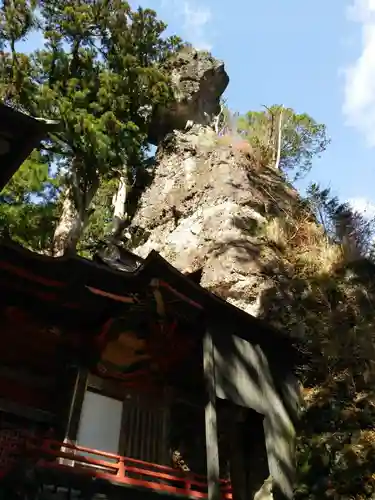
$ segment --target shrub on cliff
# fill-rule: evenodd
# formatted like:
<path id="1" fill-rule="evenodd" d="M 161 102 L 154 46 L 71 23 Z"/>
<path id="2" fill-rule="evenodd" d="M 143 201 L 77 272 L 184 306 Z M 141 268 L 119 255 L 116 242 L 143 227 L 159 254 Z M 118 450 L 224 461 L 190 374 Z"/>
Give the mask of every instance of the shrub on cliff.
<path id="1" fill-rule="evenodd" d="M 374 460 L 375 456 L 375 435 L 373 428 L 375 417 L 375 348 L 374 344 L 375 308 L 375 266 L 369 259 L 362 257 L 353 260 L 345 249 L 345 245 L 326 232 L 316 221 L 311 212 L 302 204 L 276 218 L 272 216 L 264 228 L 265 248 L 277 247 L 278 258 L 269 260 L 265 255 L 265 271 L 272 275 L 273 284 L 262 297 L 263 311 L 268 320 L 285 329 L 300 340 L 309 356 L 309 361 L 300 373 L 304 388 L 304 405 L 298 443 L 298 483 L 296 493 L 296 499 L 357 499 L 374 498 L 375 490 Z"/>

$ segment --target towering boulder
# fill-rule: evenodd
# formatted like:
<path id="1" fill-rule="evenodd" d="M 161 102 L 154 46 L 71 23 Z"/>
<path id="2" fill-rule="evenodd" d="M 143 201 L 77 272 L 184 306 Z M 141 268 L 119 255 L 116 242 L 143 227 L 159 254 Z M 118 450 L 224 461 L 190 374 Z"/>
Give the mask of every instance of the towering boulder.
<path id="1" fill-rule="evenodd" d="M 289 203 L 296 203 L 296 193 L 285 182 L 277 171 L 265 167 L 261 168 L 256 159 L 248 150 L 225 138 L 221 138 L 208 126 L 194 125 L 188 132 L 176 131 L 169 134 L 159 146 L 156 157 L 156 172 L 152 185 L 143 195 L 139 209 L 133 221 L 133 225 L 140 227 L 149 235 L 147 240 L 134 251 L 145 258 L 152 249 L 156 250 L 173 265 L 183 272 L 202 271 L 201 285 L 233 303 L 237 306 L 255 315 L 259 313 L 258 298 L 267 281 L 263 272 L 265 255 L 261 227 L 266 221 L 265 215 L 270 212 L 278 212 Z M 269 255 L 275 251 L 269 248 Z"/>
<path id="2" fill-rule="evenodd" d="M 153 142 L 158 145 L 154 180 L 151 186 L 143 195 L 139 209 L 132 222 L 133 228 L 140 228 L 149 236 L 146 242 L 136 248 L 135 252 L 145 258 L 152 249 L 159 251 L 172 265 L 184 272 L 202 271 L 201 285 L 250 313 L 259 314 L 258 297 L 267 283 L 261 268 L 260 256 L 262 249 L 258 229 L 265 221 L 264 213 L 270 210 L 278 211 L 282 205 L 295 197 L 295 193 L 274 169 L 260 168 L 260 161 L 238 137 L 233 136 L 219 137 L 212 126 L 213 121 L 220 112 L 220 98 L 230 80 L 222 63 L 207 53 L 188 48 L 184 50 L 167 63 L 174 84 L 175 100 L 169 107 L 155 110 L 150 135 Z M 272 190 L 274 195 L 271 199 L 267 193 L 268 188 Z"/>
<path id="3" fill-rule="evenodd" d="M 214 117 L 220 112 L 220 98 L 229 83 L 229 78 L 224 68 L 224 63 L 212 57 L 208 52 L 198 51 L 187 46 L 166 63 L 166 68 L 171 77 L 175 99 L 168 107 L 159 107 L 154 110 L 149 133 L 149 139 L 152 144 L 159 145 L 167 134 L 176 130 L 183 130 L 189 122 L 204 125 L 209 125 Z"/>
<path id="4" fill-rule="evenodd" d="M 171 264 L 184 272 L 195 272 L 203 286 L 248 312 L 263 317 L 302 340 L 310 356 L 303 372 L 305 407 L 298 444 L 299 475 L 295 498 L 299 500 L 318 500 L 322 498 L 353 499 L 375 498 L 374 460 L 375 378 L 374 310 L 375 306 L 374 266 L 365 261 L 359 266 L 346 266 L 341 246 L 333 243 L 316 223 L 310 211 L 279 172 L 262 163 L 262 154 L 234 135 L 218 136 L 210 125 L 219 109 L 219 99 L 228 81 L 223 65 L 205 54 L 192 51 L 177 57 L 171 65 L 176 97 L 171 108 L 155 110 L 152 132 L 153 141 L 157 146 L 155 180 L 142 197 L 138 212 L 132 221 L 133 229 L 141 228 L 147 237 L 134 251 L 145 258 L 152 249 L 159 251 Z M 266 481 L 254 498 L 271 499 L 270 483 Z M 189 68 L 195 68 L 192 79 Z"/>
<path id="5" fill-rule="evenodd" d="M 262 227 L 266 224 L 268 212 L 279 213 L 287 204 L 297 202 L 294 190 L 288 186 L 278 172 L 261 164 L 261 159 L 239 137 L 227 135 L 222 138 L 215 132 L 213 124 L 220 110 L 220 98 L 229 80 L 222 63 L 207 54 L 190 50 L 178 55 L 170 64 L 176 99 L 169 108 L 156 110 L 150 136 L 157 145 L 155 175 L 152 184 L 142 197 L 139 208 L 132 222 L 133 232 L 140 228 L 148 238 L 134 250 L 141 257 L 146 257 L 151 250 L 156 250 L 174 266 L 183 272 L 198 273 L 201 285 L 242 309 L 255 315 L 262 315 L 260 299 L 264 290 L 271 286 L 271 281 L 264 271 L 265 261 L 275 258 L 275 250 L 266 244 L 266 239 L 262 237 Z M 254 498 L 273 499 L 268 480 L 262 485 L 263 480 L 259 476 L 260 489 Z M 288 430 L 292 443 L 292 430 Z"/>

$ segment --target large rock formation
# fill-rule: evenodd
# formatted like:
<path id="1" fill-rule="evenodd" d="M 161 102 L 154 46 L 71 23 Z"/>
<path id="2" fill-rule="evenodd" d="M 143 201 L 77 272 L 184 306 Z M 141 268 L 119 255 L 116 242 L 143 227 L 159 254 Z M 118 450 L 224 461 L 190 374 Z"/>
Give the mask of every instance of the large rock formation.
<path id="1" fill-rule="evenodd" d="M 177 89 L 177 98 L 173 110 L 164 110 L 160 116 L 161 123 L 154 180 L 149 189 L 143 194 L 139 208 L 132 222 L 133 230 L 140 227 L 149 238 L 134 250 L 141 257 L 146 257 L 151 250 L 156 250 L 174 266 L 185 273 L 196 273 L 200 278 L 200 284 L 211 291 L 253 315 L 262 315 L 261 297 L 264 290 L 271 286 L 271 281 L 265 272 L 264 265 L 275 257 L 275 250 L 270 247 L 262 236 L 262 228 L 266 225 L 268 212 L 279 213 L 291 202 L 296 202 L 295 192 L 288 186 L 278 172 L 261 164 L 261 159 L 237 136 L 220 137 L 211 125 L 215 114 L 219 111 L 219 100 L 228 80 L 222 64 L 205 54 L 194 52 L 188 56 L 183 55 L 177 59 L 181 64 L 176 66 L 175 60 L 172 73 Z M 262 484 L 268 472 L 257 470 L 254 486 L 254 498 L 268 500 L 273 499 L 269 480 Z M 194 76 L 192 81 L 189 68 Z"/>
<path id="2" fill-rule="evenodd" d="M 250 145 L 235 133 L 218 136 L 212 123 L 220 108 L 220 98 L 229 81 L 223 62 L 217 60 L 207 53 L 186 48 L 169 61 L 167 66 L 171 74 L 174 87 L 175 101 L 166 109 L 155 109 L 151 134 L 158 147 L 155 159 L 155 175 L 152 185 L 142 196 L 139 208 L 132 222 L 131 232 L 148 235 L 148 240 L 134 250 L 140 257 L 146 257 L 152 249 L 156 250 L 181 272 L 201 272 L 200 284 L 233 304 L 254 315 L 262 314 L 259 298 L 269 285 L 269 278 L 265 272 L 266 261 L 274 260 L 275 251 L 262 236 L 262 227 L 267 221 L 267 214 L 282 212 L 288 206 L 298 204 L 298 197 L 295 190 L 287 184 L 278 171 L 263 164 L 259 152 L 250 150 Z"/>
<path id="3" fill-rule="evenodd" d="M 157 107 L 153 113 L 149 135 L 149 139 L 152 144 L 158 145 L 168 133 L 176 129 L 184 130 L 188 122 L 198 124 L 209 125 L 214 117 L 220 112 L 220 98 L 228 84 L 229 78 L 224 68 L 224 63 L 213 58 L 209 53 L 200 51 L 187 47 L 178 53 L 166 63 L 166 69 L 171 77 L 175 99 L 168 107 Z"/>
<path id="4" fill-rule="evenodd" d="M 299 480 L 295 499 L 302 500 L 375 498 L 375 481 L 373 471 L 375 452 L 375 438 L 373 427 L 375 416 L 375 369 L 374 326 L 375 291 L 373 276 L 365 280 L 363 269 L 343 268 L 341 247 L 331 243 L 298 198 L 297 194 L 274 169 L 262 164 L 262 158 L 235 136 L 218 137 L 209 124 L 217 109 L 220 93 L 225 88 L 227 80 L 222 64 L 210 59 L 211 69 L 207 71 L 197 63 L 203 82 L 208 74 L 214 90 L 213 95 L 200 91 L 211 86 L 196 79 L 191 92 L 183 93 L 185 82 L 183 75 L 189 64 L 207 56 L 195 52 L 188 56 L 181 56 L 181 75 L 174 66 L 174 81 L 182 86 L 172 109 L 155 112 L 155 116 L 162 121 L 155 140 L 158 144 L 154 182 L 142 197 L 139 209 L 132 223 L 134 229 L 141 227 L 149 238 L 134 251 L 145 258 L 151 249 L 156 249 L 172 264 L 184 272 L 197 272 L 203 286 L 252 314 L 262 316 L 304 340 L 311 358 L 304 372 L 304 392 L 306 405 L 299 445 Z M 266 483 L 257 497 L 269 500 L 272 496 Z M 189 119 L 195 124 L 184 127 Z"/>
<path id="5" fill-rule="evenodd" d="M 154 248 L 173 265 L 183 272 L 202 271 L 201 285 L 205 287 L 250 313 L 258 314 L 258 296 L 267 283 L 263 270 L 264 241 L 259 237 L 259 230 L 266 220 L 264 215 L 271 211 L 279 211 L 291 200 L 295 200 L 295 193 L 275 170 L 259 167 L 256 160 L 246 149 L 242 150 L 225 139 L 219 138 L 211 128 L 195 125 L 187 132 L 176 131 L 168 135 L 158 148 L 156 174 L 152 185 L 143 196 L 140 207 L 132 223 L 142 228 L 150 235 L 146 242 L 134 251 L 144 258 Z M 268 196 L 271 189 L 272 197 Z"/>

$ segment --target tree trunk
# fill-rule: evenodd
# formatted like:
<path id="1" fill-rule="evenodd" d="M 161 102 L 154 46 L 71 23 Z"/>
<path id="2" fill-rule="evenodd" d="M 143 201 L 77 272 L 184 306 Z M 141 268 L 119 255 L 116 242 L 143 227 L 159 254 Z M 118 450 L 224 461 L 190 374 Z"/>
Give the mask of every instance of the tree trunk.
<path id="1" fill-rule="evenodd" d="M 62 212 L 54 233 L 53 242 L 53 257 L 60 257 L 69 252 L 69 250 L 75 249 L 78 242 L 80 232 L 79 223 L 79 216 L 74 204 L 74 202 L 70 193 L 70 189 L 68 189 L 65 194 L 65 198 L 63 203 Z"/>
<path id="2" fill-rule="evenodd" d="M 76 195 L 73 197 L 72 193 L 75 188 L 71 186 L 66 190 L 61 217 L 54 232 L 52 253 L 54 257 L 60 257 L 69 254 L 75 254 L 77 245 L 82 234 L 87 224 L 89 216 L 89 208 L 93 198 L 98 188 L 98 179 L 90 187 L 86 193 L 82 193 L 77 188 L 75 189 Z"/>
<path id="3" fill-rule="evenodd" d="M 277 151 L 275 165 L 275 169 L 278 170 L 280 169 L 281 149 L 282 137 L 282 128 L 283 112 L 283 108 L 281 108 L 279 116 L 278 130 L 277 147 Z"/>
<path id="4" fill-rule="evenodd" d="M 126 221 L 126 203 L 128 191 L 127 172 L 125 167 L 124 171 L 120 177 L 117 191 L 114 195 L 112 200 L 113 210 L 112 236 L 115 240 L 119 239 L 124 228 L 124 225 Z"/>

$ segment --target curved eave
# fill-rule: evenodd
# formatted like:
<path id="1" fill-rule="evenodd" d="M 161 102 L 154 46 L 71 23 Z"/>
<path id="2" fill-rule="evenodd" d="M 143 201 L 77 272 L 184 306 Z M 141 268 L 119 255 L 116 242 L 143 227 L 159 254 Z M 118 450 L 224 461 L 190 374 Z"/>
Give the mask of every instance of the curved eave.
<path id="1" fill-rule="evenodd" d="M 146 260 L 144 265 L 145 271 L 150 275 L 161 277 L 171 287 L 182 295 L 187 297 L 192 301 L 200 305 L 205 310 L 205 315 L 213 325 L 217 325 L 222 328 L 227 327 L 229 332 L 237 335 L 254 344 L 258 344 L 267 349 L 268 353 L 272 351 L 279 356 L 283 353 L 289 358 L 297 359 L 298 355 L 289 336 L 281 331 L 274 328 L 264 320 L 255 317 L 238 308 L 192 281 L 188 276 L 183 274 L 171 265 L 161 256 L 156 251 L 151 251 Z"/>
<path id="2" fill-rule="evenodd" d="M 9 142 L 9 150 L 7 153 L 0 155 L 0 191 L 1 191 L 23 162 L 29 155 L 34 148 L 46 137 L 49 132 L 59 126 L 57 122 L 38 119 L 25 114 L 0 103 L 0 135 Z"/>
<path id="3" fill-rule="evenodd" d="M 286 357 L 285 361 L 296 363 L 298 356 L 290 338 L 286 335 L 267 324 L 264 320 L 256 318 L 234 306 L 205 289 L 177 270 L 155 251 L 151 252 L 138 269 L 132 272 L 122 272 L 112 269 L 106 265 L 90 261 L 77 256 L 55 258 L 34 253 L 12 242 L 0 245 L 0 271 L 22 275 L 23 279 L 49 286 L 56 289 L 63 288 L 74 291 L 93 288 L 111 296 L 123 297 L 128 293 L 143 292 L 155 279 L 170 293 L 176 297 L 176 302 L 184 302 L 186 306 L 192 310 L 192 317 L 196 317 L 200 311 L 204 312 L 207 322 L 237 335 L 249 341 L 254 344 L 258 344 L 269 353 L 274 353 L 278 356 Z"/>

